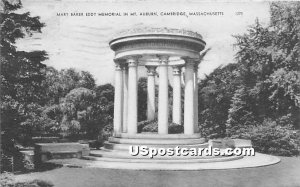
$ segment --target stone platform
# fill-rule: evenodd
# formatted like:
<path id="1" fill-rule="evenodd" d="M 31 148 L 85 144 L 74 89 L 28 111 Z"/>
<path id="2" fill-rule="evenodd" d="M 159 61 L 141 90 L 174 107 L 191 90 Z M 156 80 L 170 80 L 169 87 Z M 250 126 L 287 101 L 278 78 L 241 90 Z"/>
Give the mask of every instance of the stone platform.
<path id="1" fill-rule="evenodd" d="M 107 142 L 104 143 L 104 146 L 102 150 L 107 151 L 105 152 L 116 151 L 124 152 L 128 153 L 129 147 L 130 146 L 141 146 L 141 145 L 154 148 L 173 148 L 177 146 L 179 146 L 182 148 L 204 148 L 208 146 L 206 142 L 205 138 L 200 138 L 199 134 L 188 135 L 180 134 L 165 134 L 167 135 L 151 134 L 143 133 L 130 135 L 125 133 L 121 133 L 114 136 L 115 137 L 110 137 Z"/>
<path id="2" fill-rule="evenodd" d="M 274 156 L 258 153 L 254 156 L 250 156 L 235 160 L 230 160 L 215 162 L 203 162 L 199 163 L 191 162 L 177 162 L 179 161 L 174 162 L 170 161 L 166 162 L 155 162 L 149 159 L 149 162 L 138 162 L 138 160 L 132 160 L 128 159 L 126 163 L 124 160 L 112 159 L 97 157 L 92 157 L 97 159 L 96 160 L 92 159 L 91 160 L 86 157 L 83 157 L 87 159 L 57 159 L 49 160 L 48 162 L 57 164 L 69 167 L 96 168 L 114 169 L 135 170 L 169 170 L 173 171 L 196 170 L 210 170 L 233 169 L 249 168 L 266 166 L 275 164 L 280 162 L 279 158 Z"/>
<path id="3" fill-rule="evenodd" d="M 281 161 L 276 157 L 257 153 L 255 156 L 194 156 L 190 155 L 186 156 L 162 156 L 158 155 L 153 157 L 138 155 L 133 157 L 129 152 L 129 146 L 146 146 L 149 148 L 174 148 L 177 146 L 181 148 L 206 148 L 211 145 L 214 148 L 220 148 L 221 150 L 227 147 L 227 144 L 234 147 L 252 147 L 251 141 L 236 139 L 238 140 L 211 140 L 208 142 L 198 134 L 189 135 L 179 134 L 170 134 L 166 135 L 152 134 L 138 134 L 130 135 L 122 133 L 109 138 L 109 139 L 104 145 L 101 150 L 92 150 L 90 155 L 81 157 L 89 163 L 87 167 L 98 167 L 103 168 L 124 169 L 151 170 L 190 170 L 213 169 L 244 168 L 242 167 L 256 167 L 266 165 L 274 164 Z"/>

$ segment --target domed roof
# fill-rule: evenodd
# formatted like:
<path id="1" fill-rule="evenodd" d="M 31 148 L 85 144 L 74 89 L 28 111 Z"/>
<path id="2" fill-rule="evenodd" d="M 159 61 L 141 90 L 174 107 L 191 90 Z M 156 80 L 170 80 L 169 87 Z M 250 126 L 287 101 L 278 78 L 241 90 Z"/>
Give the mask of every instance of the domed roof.
<path id="1" fill-rule="evenodd" d="M 156 27 L 138 27 L 134 28 L 123 30 L 116 34 L 116 35 L 114 38 L 114 39 L 124 37 L 142 35 L 149 35 L 147 34 L 156 35 L 176 35 L 190 37 L 202 40 L 202 36 L 199 33 L 184 29 L 177 29 L 164 27 L 158 28 L 160 27 L 154 28 Z"/>
<path id="2" fill-rule="evenodd" d="M 203 40 L 201 35 L 196 32 L 184 29 L 176 29 L 164 27 L 159 28 L 155 27 L 132 27 L 132 28 L 119 32 L 109 43 L 110 48 L 115 52 L 115 58 L 126 58 L 129 56 L 139 55 L 146 56 L 150 56 L 165 55 L 175 57 L 182 57 L 199 58 L 199 52 L 203 50 L 206 44 Z"/>

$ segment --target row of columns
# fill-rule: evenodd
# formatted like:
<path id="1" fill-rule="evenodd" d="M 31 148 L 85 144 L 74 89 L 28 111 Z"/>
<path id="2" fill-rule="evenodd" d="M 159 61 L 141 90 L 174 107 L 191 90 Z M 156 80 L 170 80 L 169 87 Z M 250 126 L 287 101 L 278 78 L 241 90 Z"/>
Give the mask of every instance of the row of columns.
<path id="1" fill-rule="evenodd" d="M 138 79 L 138 58 L 134 57 L 127 59 L 126 63 L 122 65 L 116 61 L 115 84 L 115 94 L 114 117 L 114 135 L 123 132 L 130 134 L 137 134 L 137 118 L 138 111 L 137 107 Z M 185 94 L 184 103 L 184 134 L 193 134 L 198 132 L 198 99 L 197 68 L 198 63 L 191 59 L 185 59 L 185 86 L 184 90 Z M 168 66 L 169 60 L 168 56 L 159 56 L 159 78 L 158 113 L 158 134 L 168 134 L 168 118 L 169 114 L 168 99 Z M 182 120 L 181 91 L 181 70 L 182 66 L 173 66 L 173 109 L 172 107 L 173 122 L 180 125 Z M 147 93 L 147 120 L 154 120 L 155 116 L 155 84 L 156 66 L 145 66 L 148 70 Z"/>

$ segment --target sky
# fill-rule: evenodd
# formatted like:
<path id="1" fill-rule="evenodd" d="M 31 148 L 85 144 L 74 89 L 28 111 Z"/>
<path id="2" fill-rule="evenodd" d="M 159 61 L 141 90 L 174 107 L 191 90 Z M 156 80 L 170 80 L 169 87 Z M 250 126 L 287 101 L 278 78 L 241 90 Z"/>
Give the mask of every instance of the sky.
<path id="1" fill-rule="evenodd" d="M 97 85 L 114 82 L 114 53 L 109 47 L 109 41 L 121 30 L 139 26 L 156 27 L 166 27 L 182 29 L 187 29 L 201 34 L 206 44 L 206 48 L 210 47 L 211 49 L 199 66 L 199 77 L 203 78 L 205 74 L 209 74 L 220 65 L 224 65 L 235 62 L 234 57 L 236 50 L 233 46 L 235 39 L 231 36 L 245 33 L 249 25 L 253 24 L 257 17 L 262 24 L 267 25 L 269 21 L 269 3 L 261 1 L 257 2 L 252 1 L 236 2 L 207 1 L 201 2 L 190 0 L 152 1 L 145 0 L 133 1 L 99 0 L 22 0 L 23 6 L 20 12 L 30 11 L 32 16 L 39 16 L 41 21 L 46 24 L 41 33 L 34 34 L 32 37 L 25 38 L 18 41 L 17 45 L 20 50 L 30 51 L 35 50 L 46 50 L 50 58 L 42 63 L 58 69 L 69 68 L 73 68 L 80 70 L 88 71 L 95 77 Z M 87 16 L 87 13 L 111 13 L 126 13 L 136 12 L 138 16 Z M 223 12 L 223 15 L 215 16 L 189 16 L 188 12 Z M 161 12 L 186 12 L 186 16 L 168 16 L 160 15 Z M 147 12 L 157 12 L 159 16 L 141 16 L 138 14 Z M 84 16 L 72 16 L 71 13 L 82 13 Z M 68 16 L 59 16 L 58 14 L 68 13 Z M 141 68 L 141 72 L 146 71 Z"/>

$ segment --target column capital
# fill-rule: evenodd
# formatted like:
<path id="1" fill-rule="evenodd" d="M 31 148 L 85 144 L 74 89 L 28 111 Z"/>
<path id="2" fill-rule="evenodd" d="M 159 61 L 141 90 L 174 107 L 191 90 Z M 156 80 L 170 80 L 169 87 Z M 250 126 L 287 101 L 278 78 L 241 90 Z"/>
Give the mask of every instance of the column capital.
<path id="1" fill-rule="evenodd" d="M 156 66 L 145 66 L 147 69 L 148 76 L 155 76 L 156 74 Z"/>
<path id="2" fill-rule="evenodd" d="M 123 64 L 122 65 L 122 69 L 124 70 L 128 70 L 128 65 L 129 64 L 125 63 Z"/>
<path id="3" fill-rule="evenodd" d="M 128 59 L 127 61 L 128 67 L 137 66 L 138 65 L 138 61 L 134 59 Z"/>
<path id="4" fill-rule="evenodd" d="M 188 66 L 195 66 L 197 64 L 198 65 L 197 61 L 198 59 L 186 57 L 182 57 L 182 59 L 186 62 L 184 63 Z"/>
<path id="5" fill-rule="evenodd" d="M 115 70 L 117 71 L 121 71 L 122 69 L 122 64 L 120 62 L 116 61 L 115 62 Z"/>
<path id="6" fill-rule="evenodd" d="M 137 66 L 138 64 L 138 60 L 143 56 L 137 55 L 135 56 L 131 56 L 127 58 L 126 57 L 126 61 L 128 65 L 129 66 Z"/>
<path id="7" fill-rule="evenodd" d="M 165 55 L 156 55 L 159 59 L 160 66 L 161 65 L 168 65 L 169 60 L 169 56 Z"/>
<path id="8" fill-rule="evenodd" d="M 194 69 L 194 62 L 192 61 L 186 61 L 185 66 L 186 68 L 190 68 Z"/>
<path id="9" fill-rule="evenodd" d="M 195 63 L 194 66 L 194 71 L 197 72 L 198 72 L 198 67 L 199 63 Z"/>
<path id="10" fill-rule="evenodd" d="M 173 75 L 181 75 L 181 68 L 183 67 L 179 66 L 173 66 Z"/>

